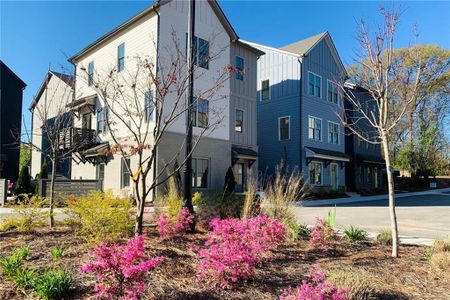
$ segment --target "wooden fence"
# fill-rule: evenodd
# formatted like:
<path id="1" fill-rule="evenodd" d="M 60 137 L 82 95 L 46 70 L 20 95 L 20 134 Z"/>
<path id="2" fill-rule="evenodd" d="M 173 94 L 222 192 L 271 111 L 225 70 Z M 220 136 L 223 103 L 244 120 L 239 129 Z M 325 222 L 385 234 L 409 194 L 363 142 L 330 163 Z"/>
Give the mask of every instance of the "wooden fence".
<path id="1" fill-rule="evenodd" d="M 90 191 L 97 190 L 102 190 L 102 180 L 55 180 L 55 201 L 63 201 L 64 197 L 72 195 L 78 196 L 83 195 Z M 45 197 L 49 195 L 50 191 L 50 186 L 51 182 L 47 179 L 43 179 L 39 181 L 39 196 Z"/>

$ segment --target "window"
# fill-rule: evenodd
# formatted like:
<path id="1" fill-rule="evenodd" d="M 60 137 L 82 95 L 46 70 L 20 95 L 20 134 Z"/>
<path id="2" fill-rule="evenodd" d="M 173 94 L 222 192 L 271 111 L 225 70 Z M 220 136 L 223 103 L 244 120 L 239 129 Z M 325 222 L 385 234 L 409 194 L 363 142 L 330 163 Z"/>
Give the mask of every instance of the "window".
<path id="1" fill-rule="evenodd" d="M 208 183 L 209 161 L 206 159 L 202 159 L 194 158 L 192 159 L 193 177 L 193 188 L 206 188 L 208 187 Z"/>
<path id="2" fill-rule="evenodd" d="M 321 80 L 322 80 L 320 76 L 315 74 L 311 72 L 308 72 L 308 94 L 314 96 L 321 98 Z"/>
<path id="3" fill-rule="evenodd" d="M 327 81 L 327 100 L 329 101 L 337 104 L 338 102 L 338 87 L 333 82 L 329 81 Z"/>
<path id="4" fill-rule="evenodd" d="M 197 99 L 196 102 L 196 106 L 194 109 L 194 115 L 193 126 L 204 128 L 206 128 L 208 125 L 209 102 L 208 100 L 201 99 Z"/>
<path id="5" fill-rule="evenodd" d="M 153 99 L 153 95 L 152 91 L 149 91 L 145 93 L 145 114 L 144 116 L 145 122 L 154 121 L 155 121 L 155 111 Z"/>
<path id="6" fill-rule="evenodd" d="M 318 162 L 311 162 L 309 165 L 309 172 L 310 184 L 315 185 L 321 185 L 322 183 L 322 164 Z"/>
<path id="7" fill-rule="evenodd" d="M 244 112 L 241 110 L 236 109 L 235 122 L 235 131 L 238 132 L 243 132 L 243 116 Z"/>
<path id="8" fill-rule="evenodd" d="M 130 159 L 128 158 L 122 158 L 121 167 L 121 188 L 129 187 L 130 185 L 130 180 L 131 174 L 127 166 L 131 165 L 130 164 Z"/>
<path id="9" fill-rule="evenodd" d="M 339 144 L 339 124 L 331 122 L 328 122 L 328 142 L 332 144 Z"/>
<path id="10" fill-rule="evenodd" d="M 210 61 L 209 52 L 209 42 L 196 36 L 194 36 L 193 41 L 192 50 L 194 54 L 193 63 L 193 64 L 206 69 L 209 69 L 209 59 Z M 186 33 L 186 58 L 188 54 L 187 48 L 188 50 L 188 33 Z"/>
<path id="11" fill-rule="evenodd" d="M 279 141 L 291 139 L 290 138 L 290 116 L 286 116 L 288 117 L 283 117 L 279 118 Z"/>
<path id="12" fill-rule="evenodd" d="M 321 128 L 322 130 L 321 121 L 322 123 L 321 119 L 309 116 L 309 138 L 317 141 L 321 141 Z"/>
<path id="13" fill-rule="evenodd" d="M 238 56 L 236 56 L 236 66 L 235 66 L 237 70 L 236 77 L 237 80 L 243 80 L 244 70 L 244 59 Z"/>
<path id="14" fill-rule="evenodd" d="M 270 98 L 270 88 L 269 79 L 268 79 L 261 81 L 261 87 L 262 91 L 261 96 L 261 100 L 269 100 Z"/>
<path id="15" fill-rule="evenodd" d="M 97 165 L 97 170 L 96 168 L 97 173 L 96 176 L 98 180 L 104 180 L 105 170 L 105 164 L 103 163 L 101 163 Z"/>
<path id="16" fill-rule="evenodd" d="M 109 107 L 107 106 L 106 105 L 103 109 L 103 132 L 108 132 L 110 127 L 109 126 Z"/>
<path id="17" fill-rule="evenodd" d="M 120 71 L 124 70 L 125 64 L 125 44 L 123 43 L 118 46 L 118 72 L 122 72 Z"/>
<path id="18" fill-rule="evenodd" d="M 104 118 L 103 109 L 101 108 L 97 110 L 97 132 L 99 133 L 103 132 L 104 128 Z"/>
<path id="19" fill-rule="evenodd" d="M 95 62 L 91 61 L 88 66 L 88 85 L 91 86 L 94 82 L 94 63 Z"/>

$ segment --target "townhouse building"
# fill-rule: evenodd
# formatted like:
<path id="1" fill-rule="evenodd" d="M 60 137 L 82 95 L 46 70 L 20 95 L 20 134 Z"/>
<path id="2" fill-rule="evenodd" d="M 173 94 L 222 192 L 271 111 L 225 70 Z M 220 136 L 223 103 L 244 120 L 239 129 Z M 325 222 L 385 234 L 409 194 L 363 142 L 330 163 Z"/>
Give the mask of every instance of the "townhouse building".
<path id="1" fill-rule="evenodd" d="M 273 174 L 276 165 L 282 162 L 291 169 L 298 168 L 312 186 L 330 189 L 337 189 L 346 184 L 346 164 L 350 161 L 349 157 L 345 152 L 345 144 L 344 131 L 339 114 L 342 118 L 342 99 L 337 83 L 341 82 L 346 76 L 346 71 L 329 33 L 324 32 L 278 49 L 271 47 L 254 43 L 249 43 L 267 54 L 258 60 L 257 81 L 258 95 L 257 95 L 259 166 L 260 172 L 267 175 Z"/>
<path id="2" fill-rule="evenodd" d="M 72 101 L 74 80 L 73 76 L 50 70 L 46 75 L 29 108 L 32 117 L 31 126 L 31 142 L 33 146 L 31 152 L 31 166 L 30 175 L 34 177 L 41 171 L 41 165 L 45 162 L 49 170 L 52 170 L 51 160 L 47 156 L 52 152 L 47 133 L 45 132 L 46 128 L 53 129 L 56 117 L 61 125 L 70 126 L 72 116 L 70 112 L 65 106 Z M 65 157 L 60 159 L 56 166 L 56 171 L 57 175 L 69 179 L 71 178 L 71 155 L 69 154 Z"/>
<path id="3" fill-rule="evenodd" d="M 134 57 L 144 57 L 158 66 L 156 73 L 172 64 L 169 53 L 174 47 L 175 39 L 178 47 L 187 49 L 187 41 L 189 1 L 158 1 L 151 6 L 111 31 L 76 54 L 70 60 L 75 68 L 75 83 L 73 100 L 69 105 L 73 113 L 73 136 L 90 142 L 74 151 L 71 176 L 74 179 L 97 179 L 102 181 L 104 191 L 109 189 L 119 196 L 131 196 L 133 191 L 129 172 L 123 163 L 136 164 L 136 157 L 124 158 L 107 150 L 114 146 L 110 132 L 110 125 L 105 125 L 104 119 L 109 118 L 109 124 L 114 123 L 114 117 L 98 95 L 94 86 L 96 81 L 114 68 L 120 73 L 133 73 L 136 66 Z M 194 76 L 194 91 L 205 89 L 214 84 L 214 78 L 226 68 L 233 66 L 237 71 L 221 84 L 218 93 L 221 97 L 212 101 L 205 99 L 197 99 L 193 132 L 194 136 L 201 134 L 203 122 L 214 122 L 216 118 L 221 118 L 220 125 L 201 139 L 193 154 L 193 189 L 200 191 L 213 191 L 223 189 L 225 173 L 232 165 L 237 182 L 237 190 L 245 187 L 247 173 L 257 172 L 257 163 L 258 147 L 256 137 L 256 71 L 258 58 L 265 53 L 241 41 L 216 1 L 196 1 L 195 36 L 195 44 L 200 46 L 196 57 L 197 67 Z M 185 118 L 181 117 L 167 128 L 162 140 L 158 145 L 155 172 L 150 172 L 151 176 L 163 172 L 163 165 L 178 155 L 178 162 L 183 161 L 185 151 L 179 151 L 185 143 L 186 123 Z M 155 126 L 153 115 L 149 115 L 147 121 L 151 126 Z M 143 106 L 147 98 L 147 93 L 141 99 Z M 149 98 L 155 92 L 150 89 Z M 116 128 L 120 132 L 124 128 Z M 208 60 L 214 54 L 214 59 Z"/>

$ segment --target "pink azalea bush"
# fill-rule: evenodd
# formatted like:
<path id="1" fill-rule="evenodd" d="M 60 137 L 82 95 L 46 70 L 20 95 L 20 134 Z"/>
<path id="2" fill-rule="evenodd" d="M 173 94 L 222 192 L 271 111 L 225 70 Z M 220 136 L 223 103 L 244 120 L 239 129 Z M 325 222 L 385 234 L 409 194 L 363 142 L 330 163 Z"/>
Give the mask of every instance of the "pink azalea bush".
<path id="1" fill-rule="evenodd" d="M 197 281 L 204 281 L 215 286 L 225 287 L 229 286 L 230 282 L 236 282 L 241 279 L 248 279 L 253 273 L 255 265 L 260 262 L 263 254 L 270 250 L 275 248 L 285 240 L 286 228 L 281 222 L 276 219 L 271 219 L 265 215 L 261 215 L 256 217 L 248 219 L 228 218 L 230 219 L 213 219 L 209 224 L 212 229 L 209 233 L 208 238 L 203 249 L 197 246 L 191 245 L 191 249 L 197 252 L 197 256 L 200 260 L 198 271 Z"/>
<path id="2" fill-rule="evenodd" d="M 307 276 L 307 280 L 303 280 L 301 284 L 294 289 L 290 288 L 285 290 L 280 297 L 280 300 L 352 300 L 347 296 L 349 289 L 338 289 L 331 283 L 325 281 L 327 276 L 321 269 L 320 265 L 316 264 L 311 267 Z"/>
<path id="3" fill-rule="evenodd" d="M 79 271 L 85 273 L 96 273 L 97 277 L 97 282 L 95 286 L 95 291 L 100 298 L 115 299 L 138 299 L 138 295 L 143 292 L 145 288 L 144 279 L 144 274 L 150 270 L 158 266 L 164 259 L 164 257 L 157 257 L 149 258 L 145 253 L 143 236 L 137 236 L 127 241 L 126 245 L 102 243 L 94 248 L 90 253 L 91 261 L 79 267 Z"/>
<path id="4" fill-rule="evenodd" d="M 174 222 L 172 222 L 167 214 L 161 214 L 156 222 L 159 234 L 162 240 L 167 239 L 171 239 L 181 234 L 185 233 L 189 229 L 190 225 L 193 221 L 193 216 L 189 212 L 188 208 L 182 208 L 178 213 L 177 220 Z"/>
<path id="5" fill-rule="evenodd" d="M 309 242 L 309 244 L 315 247 L 321 248 L 325 248 L 328 244 L 328 243 L 336 238 L 336 231 L 325 222 L 324 220 L 317 218 L 315 223 L 311 230 Z"/>

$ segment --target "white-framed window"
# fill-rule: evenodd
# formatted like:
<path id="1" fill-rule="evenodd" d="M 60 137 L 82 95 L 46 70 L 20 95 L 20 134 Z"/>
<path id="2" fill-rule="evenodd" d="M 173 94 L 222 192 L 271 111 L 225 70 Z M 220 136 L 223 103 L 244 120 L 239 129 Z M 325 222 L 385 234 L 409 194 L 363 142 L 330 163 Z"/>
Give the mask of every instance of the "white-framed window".
<path id="1" fill-rule="evenodd" d="M 130 166 L 130 158 L 122 158 L 121 163 L 121 188 L 125 188 L 130 186 L 131 174 L 127 166 Z"/>
<path id="2" fill-rule="evenodd" d="M 290 116 L 279 117 L 279 140 L 281 141 L 290 139 Z"/>
<path id="3" fill-rule="evenodd" d="M 338 86 L 334 83 L 329 80 L 327 80 L 327 100 L 336 104 L 338 103 L 338 94 L 339 96 L 338 90 Z"/>
<path id="4" fill-rule="evenodd" d="M 323 168 L 322 163 L 312 161 L 314 162 L 310 162 L 309 167 L 309 174 L 310 184 L 315 185 L 322 185 L 322 176 Z"/>
<path id="5" fill-rule="evenodd" d="M 237 71 L 236 74 L 236 79 L 239 80 L 243 80 L 244 78 L 244 59 L 242 57 L 236 56 L 235 66 Z"/>
<path id="6" fill-rule="evenodd" d="M 120 72 L 124 70 L 125 64 L 125 44 L 123 43 L 119 45 L 117 49 L 118 49 L 118 59 L 117 63 L 118 67 L 118 72 Z"/>
<path id="7" fill-rule="evenodd" d="M 235 131 L 238 132 L 242 133 L 243 131 L 244 112 L 243 110 L 236 109 L 235 114 Z"/>
<path id="8" fill-rule="evenodd" d="M 97 163 L 96 170 L 96 176 L 97 180 L 104 180 L 105 172 L 105 163 L 99 163 L 98 165 Z"/>
<path id="9" fill-rule="evenodd" d="M 192 158 L 192 164 L 193 174 L 192 187 L 195 188 L 208 188 L 209 165 L 209 160 L 207 159 L 196 158 Z"/>
<path id="10" fill-rule="evenodd" d="M 99 108 L 97 111 L 97 131 L 98 133 L 102 133 L 104 129 L 104 119 L 103 108 Z"/>
<path id="11" fill-rule="evenodd" d="M 339 144 L 339 124 L 329 121 L 328 124 L 328 142 L 332 144 Z"/>
<path id="12" fill-rule="evenodd" d="M 90 61 L 92 62 L 89 62 L 88 67 L 88 84 L 89 86 L 93 85 L 94 81 L 94 61 Z"/>
<path id="13" fill-rule="evenodd" d="M 155 108 L 153 100 L 153 92 L 151 91 L 147 91 L 144 96 L 145 108 L 145 114 L 144 116 L 145 122 L 154 121 L 155 121 Z"/>
<path id="14" fill-rule="evenodd" d="M 308 120 L 309 128 L 309 132 L 308 134 L 309 138 L 317 141 L 321 141 L 322 139 L 321 134 L 322 136 L 322 121 L 320 118 L 312 117 L 314 116 L 309 116 L 309 122 Z"/>
<path id="15" fill-rule="evenodd" d="M 321 89 L 322 77 L 312 72 L 308 71 L 308 94 L 314 96 L 321 98 Z"/>
<path id="16" fill-rule="evenodd" d="M 209 69 L 209 62 L 210 58 L 209 55 L 209 43 L 208 41 L 203 39 L 196 36 L 194 36 L 193 41 L 192 50 L 194 55 L 193 64 L 205 69 Z M 186 58 L 188 54 L 187 50 L 188 46 L 188 33 L 186 33 Z"/>
<path id="17" fill-rule="evenodd" d="M 266 79 L 261 81 L 261 100 L 269 100 L 270 98 L 270 80 L 268 79 Z"/>
<path id="18" fill-rule="evenodd" d="M 208 126 L 209 116 L 209 101 L 203 99 L 197 98 L 193 100 L 197 102 L 194 108 L 194 113 L 193 126 L 202 128 L 206 128 Z"/>

